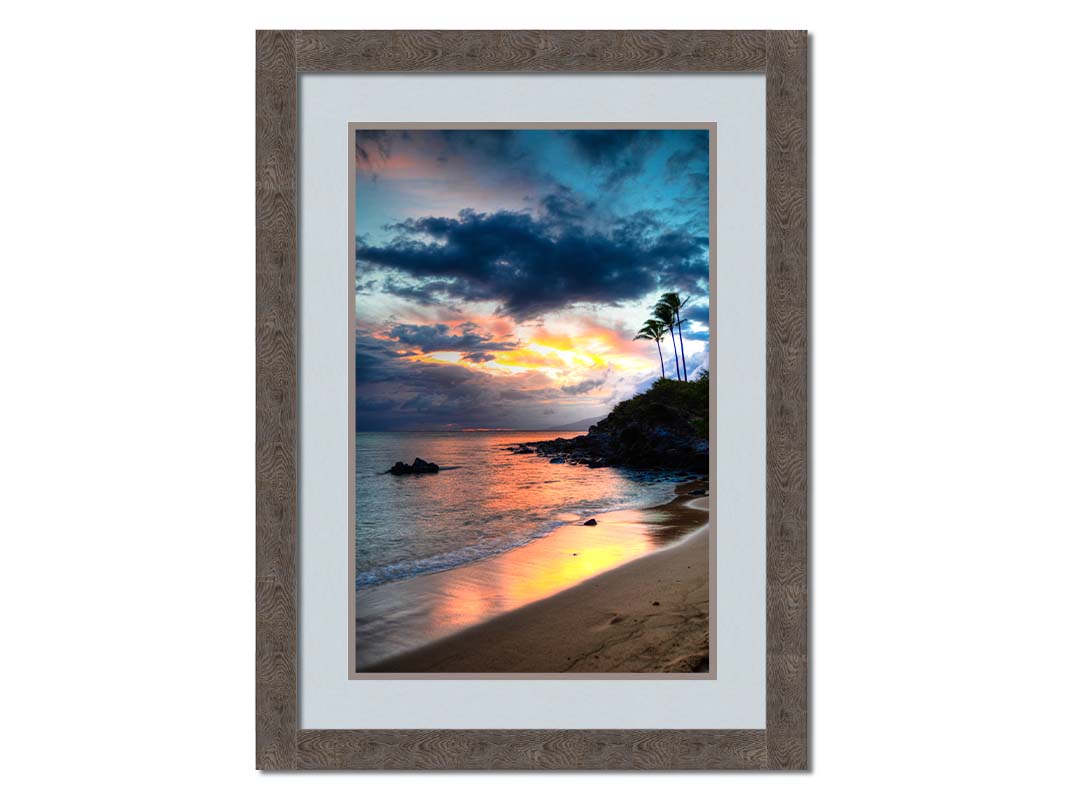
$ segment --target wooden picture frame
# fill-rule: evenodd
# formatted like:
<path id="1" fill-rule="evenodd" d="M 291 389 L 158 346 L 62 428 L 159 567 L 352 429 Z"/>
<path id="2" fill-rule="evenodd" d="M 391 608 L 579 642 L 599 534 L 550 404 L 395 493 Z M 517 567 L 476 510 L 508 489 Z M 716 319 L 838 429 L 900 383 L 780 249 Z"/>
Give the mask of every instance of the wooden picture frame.
<path id="1" fill-rule="evenodd" d="M 379 769 L 804 769 L 808 767 L 808 429 L 807 33 L 802 31 L 257 31 L 256 48 L 256 767 L 265 770 Z M 298 536 L 297 207 L 298 76 L 303 73 L 365 73 L 369 72 L 703 72 L 761 72 L 766 74 L 766 728 L 758 729 L 631 730 L 315 730 L 298 728 Z"/>

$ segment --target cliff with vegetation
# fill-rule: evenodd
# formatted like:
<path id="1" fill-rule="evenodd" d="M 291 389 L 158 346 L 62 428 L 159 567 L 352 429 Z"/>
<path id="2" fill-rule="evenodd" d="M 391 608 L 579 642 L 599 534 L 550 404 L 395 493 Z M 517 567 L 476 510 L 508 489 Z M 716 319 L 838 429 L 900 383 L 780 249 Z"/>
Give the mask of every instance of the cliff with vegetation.
<path id="1" fill-rule="evenodd" d="M 670 469 L 707 474 L 709 469 L 709 379 L 706 371 L 695 380 L 685 381 L 661 379 L 645 392 L 618 404 L 606 418 L 590 428 L 586 436 L 527 443 L 516 448 L 516 452 L 534 453 L 562 462 L 597 467 L 617 466 L 650 469 Z"/>

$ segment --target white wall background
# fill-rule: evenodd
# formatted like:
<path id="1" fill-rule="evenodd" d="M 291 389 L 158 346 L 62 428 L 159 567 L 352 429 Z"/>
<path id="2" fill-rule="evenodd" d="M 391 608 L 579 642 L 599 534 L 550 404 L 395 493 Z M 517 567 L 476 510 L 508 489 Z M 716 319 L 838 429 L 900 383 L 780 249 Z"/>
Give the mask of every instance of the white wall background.
<path id="1" fill-rule="evenodd" d="M 696 5 L 684 0 L 627 6 L 542 0 L 534 4 L 290 2 L 148 4 L 103 2 L 10 5 L 4 12 L 3 247 L 0 316 L 4 384 L 0 449 L 3 549 L 0 595 L 4 632 L 1 789 L 11 797 L 71 796 L 96 789 L 114 797 L 347 797 L 420 792 L 439 798 L 541 797 L 545 792 L 643 798 L 648 792 L 719 793 L 732 798 L 830 798 L 1049 793 L 1064 743 L 1062 580 L 1065 560 L 1063 362 L 1064 329 L 1062 15 L 1047 4 L 756 2 Z M 813 372 L 813 774 L 804 775 L 257 775 L 253 770 L 253 34 L 254 27 L 709 27 L 806 27 L 812 30 Z"/>

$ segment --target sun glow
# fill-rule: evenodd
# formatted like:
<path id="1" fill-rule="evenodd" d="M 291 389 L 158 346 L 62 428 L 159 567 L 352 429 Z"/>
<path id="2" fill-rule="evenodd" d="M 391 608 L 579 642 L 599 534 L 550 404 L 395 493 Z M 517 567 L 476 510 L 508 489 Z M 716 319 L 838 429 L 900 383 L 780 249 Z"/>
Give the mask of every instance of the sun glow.
<path id="1" fill-rule="evenodd" d="M 417 344 L 402 357 L 409 362 L 462 368 L 473 374 L 507 379 L 509 393 L 529 392 L 532 399 L 554 388 L 568 393 L 553 403 L 567 405 L 611 397 L 618 389 L 619 381 L 633 381 L 654 371 L 659 365 L 651 360 L 652 356 L 614 328 L 594 323 L 575 324 L 573 320 L 547 330 L 544 324 L 510 326 L 503 330 L 497 319 L 475 317 L 465 323 L 445 322 L 433 333 L 441 345 L 456 344 L 458 349 L 432 349 L 433 343 Z M 393 343 L 398 335 L 373 337 L 380 341 Z M 461 349 L 469 342 L 472 350 Z M 497 328 L 487 334 L 495 322 Z"/>
<path id="2" fill-rule="evenodd" d="M 599 358 L 573 349 L 560 348 L 534 341 L 528 345 L 528 349 L 536 353 L 547 356 L 554 356 L 560 359 L 568 366 L 572 368 L 579 366 L 589 367 L 598 366 L 603 363 Z"/>

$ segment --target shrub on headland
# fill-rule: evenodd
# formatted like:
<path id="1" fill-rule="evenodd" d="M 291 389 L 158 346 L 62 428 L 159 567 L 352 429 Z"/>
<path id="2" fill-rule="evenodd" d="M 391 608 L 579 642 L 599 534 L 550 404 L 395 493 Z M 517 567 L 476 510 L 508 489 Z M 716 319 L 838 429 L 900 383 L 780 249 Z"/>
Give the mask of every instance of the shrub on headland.
<path id="1" fill-rule="evenodd" d="M 606 418 L 590 428 L 587 435 L 573 438 L 526 443 L 540 455 L 566 459 L 567 463 L 587 465 L 591 467 L 620 466 L 685 470 L 707 474 L 709 466 L 709 399 L 710 383 L 708 373 L 703 370 L 698 378 L 689 382 L 662 378 L 646 391 L 618 404 Z"/>
<path id="2" fill-rule="evenodd" d="M 589 432 L 624 428 L 634 423 L 645 424 L 663 424 L 707 438 L 709 427 L 709 374 L 704 369 L 696 380 L 688 382 L 663 378 L 657 381 L 646 391 L 618 404 L 606 418 L 591 428 Z"/>

